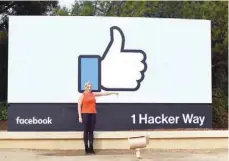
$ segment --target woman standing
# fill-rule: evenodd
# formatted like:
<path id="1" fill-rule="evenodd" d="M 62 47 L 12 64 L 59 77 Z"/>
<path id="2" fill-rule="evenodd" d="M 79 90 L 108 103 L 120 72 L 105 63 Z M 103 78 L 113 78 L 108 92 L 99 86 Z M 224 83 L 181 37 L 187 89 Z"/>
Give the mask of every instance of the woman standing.
<path id="1" fill-rule="evenodd" d="M 83 134 L 84 140 L 85 150 L 85 154 L 95 154 L 93 147 L 94 134 L 94 130 L 96 122 L 96 101 L 95 97 L 100 96 L 104 96 L 111 95 L 113 94 L 118 95 L 118 93 L 111 92 L 97 93 L 93 93 L 92 90 L 92 84 L 88 82 L 88 83 L 85 84 L 85 90 L 83 94 L 80 97 L 78 101 L 78 108 L 79 122 L 82 123 L 83 123 L 84 127 L 84 136 Z M 88 140 L 89 142 L 89 147 L 88 144 Z"/>

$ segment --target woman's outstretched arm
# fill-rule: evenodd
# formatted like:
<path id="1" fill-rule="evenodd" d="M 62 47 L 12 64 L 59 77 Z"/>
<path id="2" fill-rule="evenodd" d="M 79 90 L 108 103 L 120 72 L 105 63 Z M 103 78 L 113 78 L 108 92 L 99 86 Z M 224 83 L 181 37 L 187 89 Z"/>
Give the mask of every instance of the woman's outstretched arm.
<path id="1" fill-rule="evenodd" d="M 115 95 L 119 95 L 118 94 L 117 92 L 101 92 L 99 93 L 94 93 L 94 94 L 96 97 L 101 96 Z"/>

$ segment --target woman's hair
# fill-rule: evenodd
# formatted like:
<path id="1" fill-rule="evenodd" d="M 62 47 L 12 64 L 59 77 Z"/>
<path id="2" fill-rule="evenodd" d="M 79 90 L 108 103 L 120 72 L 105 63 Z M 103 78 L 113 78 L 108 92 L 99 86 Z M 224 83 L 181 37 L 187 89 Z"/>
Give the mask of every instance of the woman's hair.
<path id="1" fill-rule="evenodd" d="M 89 81 L 85 83 L 85 89 L 88 85 L 92 85 Z"/>

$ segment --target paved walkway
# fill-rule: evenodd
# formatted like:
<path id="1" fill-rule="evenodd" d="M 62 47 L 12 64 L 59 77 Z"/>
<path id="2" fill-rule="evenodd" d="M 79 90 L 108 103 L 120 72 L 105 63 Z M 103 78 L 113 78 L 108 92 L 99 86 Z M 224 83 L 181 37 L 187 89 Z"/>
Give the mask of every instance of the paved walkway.
<path id="1" fill-rule="evenodd" d="M 84 156 L 82 151 L 59 151 L 27 150 L 4 149 L 0 149 L 0 161 L 83 161 L 137 161 L 134 151 L 126 150 L 105 150 L 97 151 L 97 155 Z M 140 161 L 228 161 L 228 151 L 226 150 L 184 150 L 145 150 L 141 152 L 142 158 Z"/>

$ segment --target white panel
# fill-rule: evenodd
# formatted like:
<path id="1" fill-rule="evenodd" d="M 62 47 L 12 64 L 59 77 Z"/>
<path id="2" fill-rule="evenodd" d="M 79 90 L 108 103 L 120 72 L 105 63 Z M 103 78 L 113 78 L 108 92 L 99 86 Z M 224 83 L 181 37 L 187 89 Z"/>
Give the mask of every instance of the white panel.
<path id="1" fill-rule="evenodd" d="M 211 88 L 211 35 L 210 21 L 202 20 L 169 19 L 147 18 L 127 18 L 105 17 L 62 17 L 54 16 L 50 17 L 46 16 L 9 16 L 9 57 L 8 80 L 8 103 L 60 103 L 77 103 L 79 95 L 78 89 L 78 55 L 102 55 L 106 48 L 110 40 L 110 27 L 117 26 L 122 29 L 125 36 L 125 48 L 130 49 L 140 49 L 146 52 L 147 58 L 147 68 L 144 79 L 141 83 L 139 90 L 132 92 L 120 92 L 119 97 L 113 96 L 100 97 L 96 102 L 129 103 L 212 103 Z M 122 71 L 116 79 L 101 80 L 107 84 L 115 84 L 121 78 L 128 83 L 121 83 L 125 85 L 131 82 L 130 86 L 134 84 L 132 80 L 139 76 L 130 73 L 134 70 L 138 70 L 141 66 L 129 68 L 134 57 L 122 56 L 110 56 L 114 60 L 113 64 L 108 61 L 105 71 L 120 69 L 123 60 L 125 60 L 125 65 L 129 72 L 130 77 L 124 76 Z M 119 43 L 119 39 L 116 36 L 115 43 Z M 110 72 L 107 77 L 111 77 L 114 72 Z M 119 45 L 115 44 L 115 49 L 117 49 Z M 120 59 L 120 63 L 116 62 Z"/>

